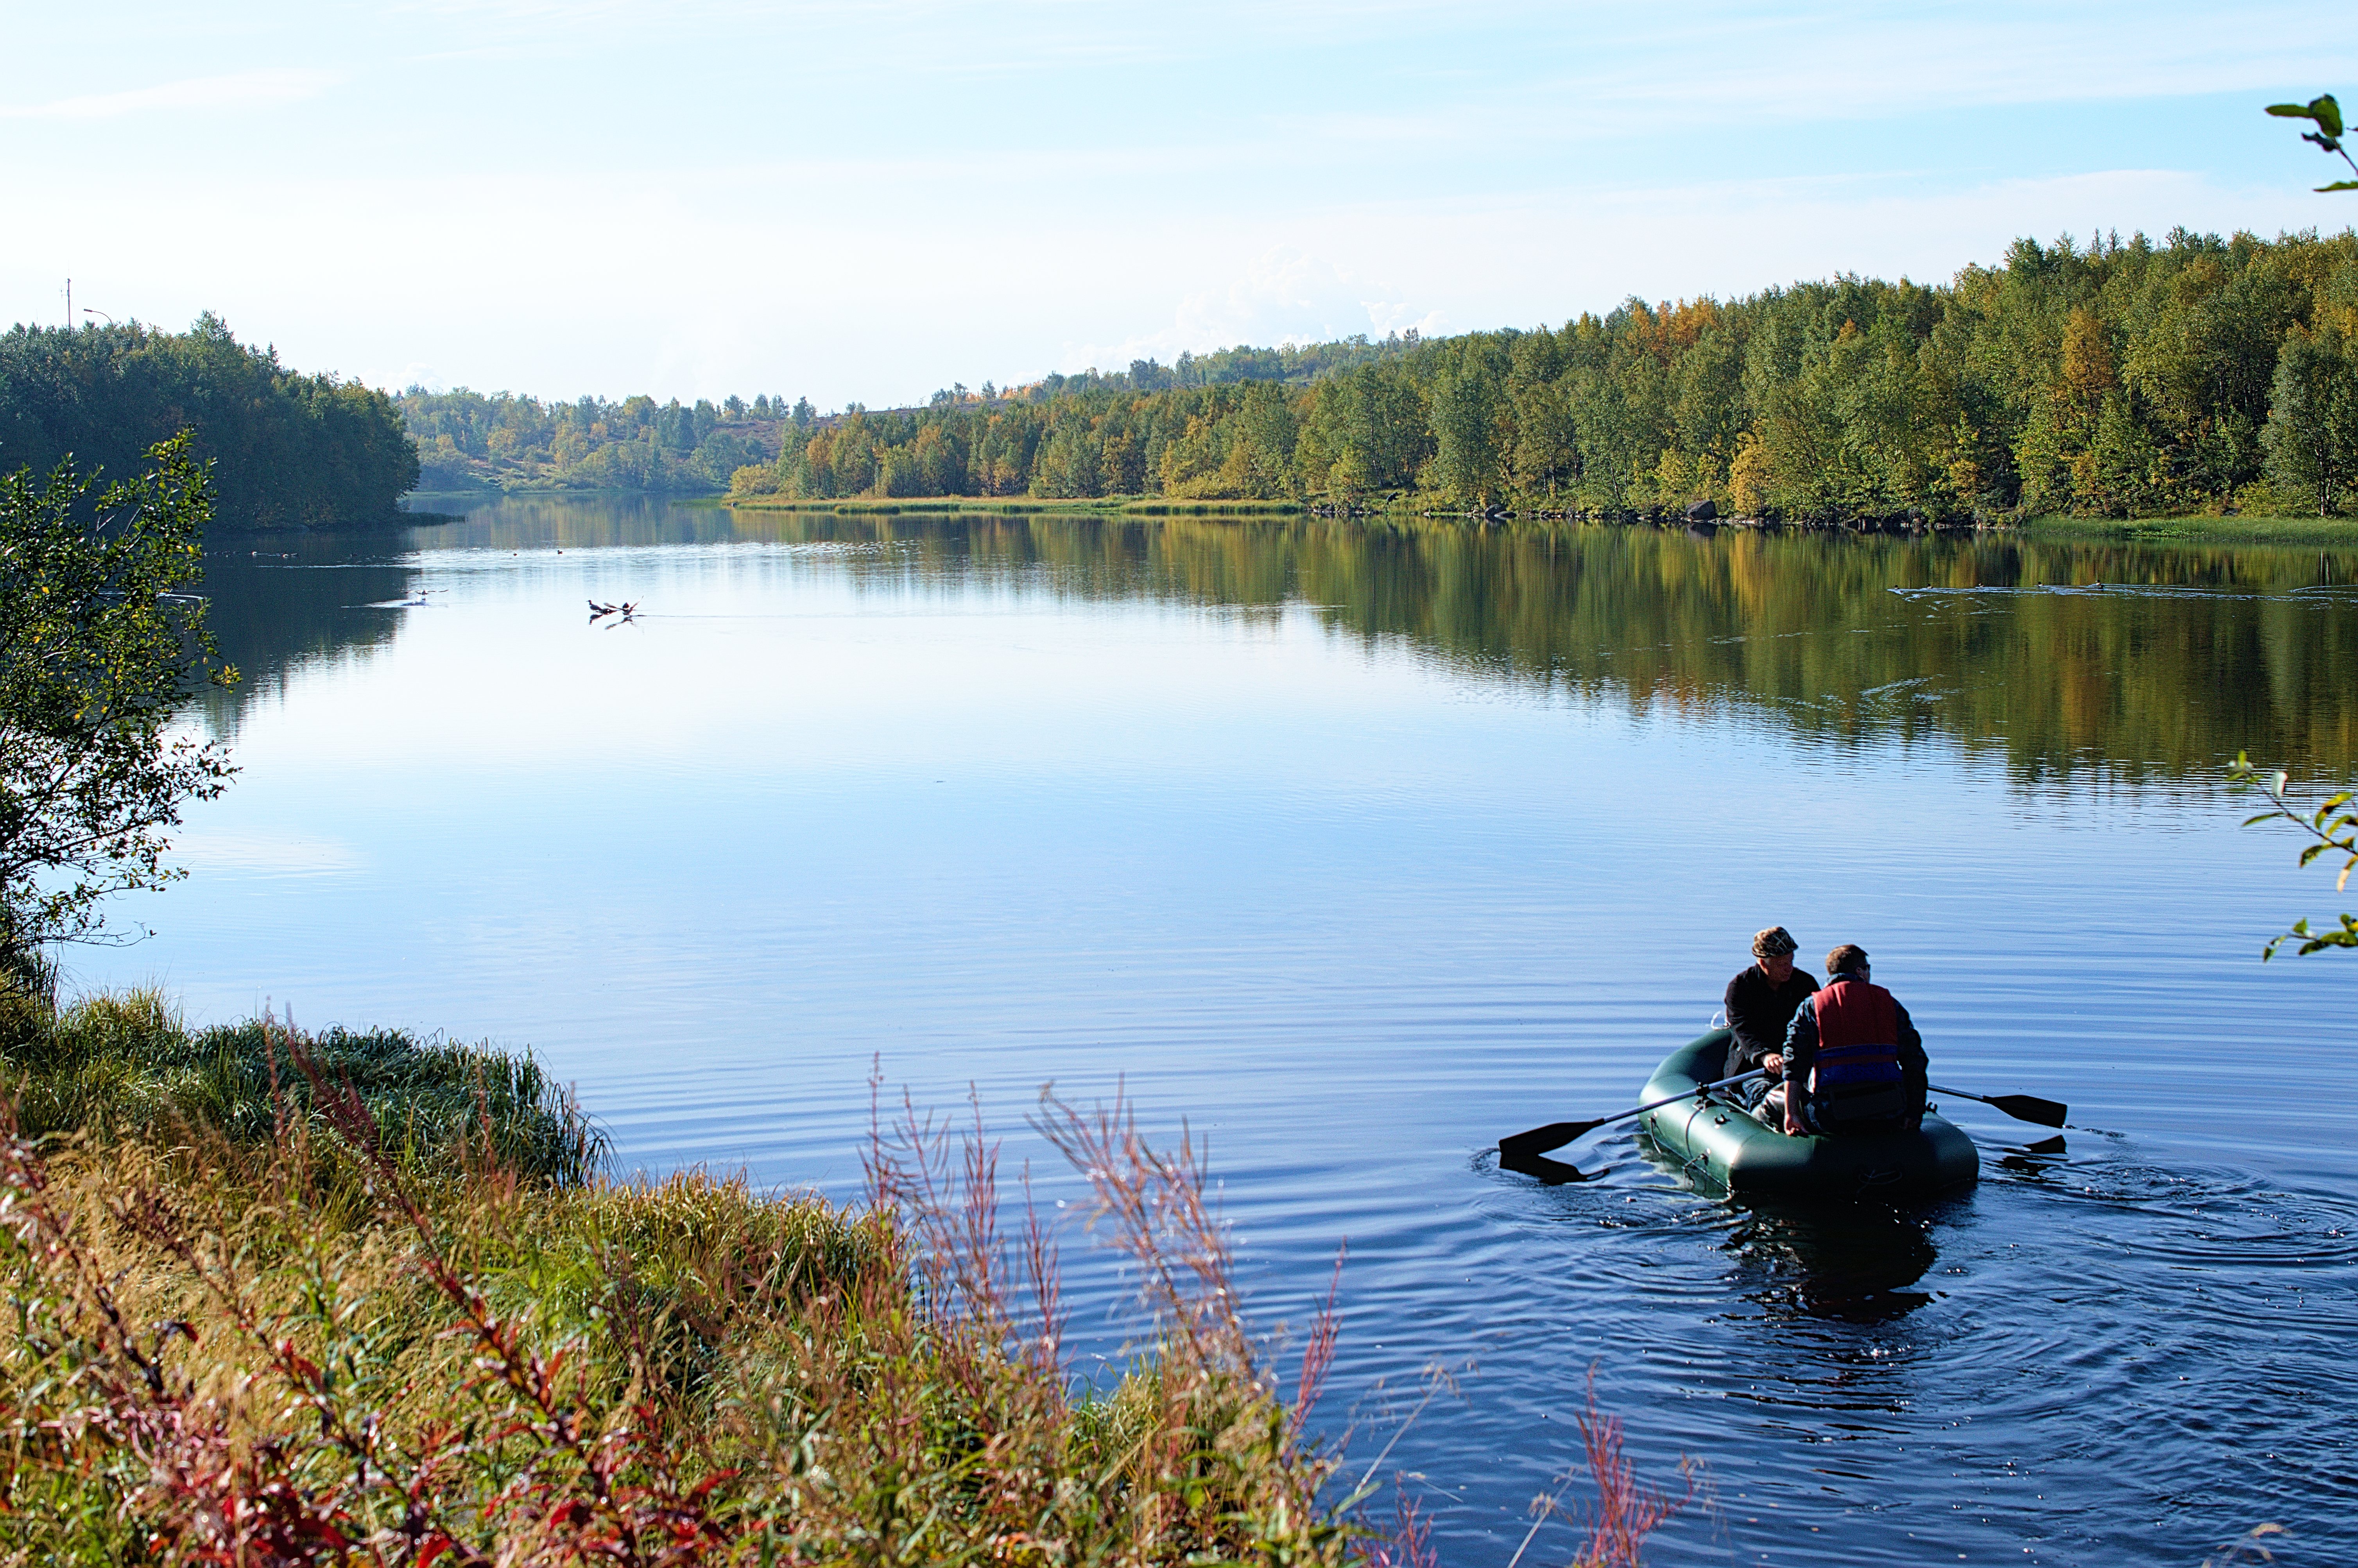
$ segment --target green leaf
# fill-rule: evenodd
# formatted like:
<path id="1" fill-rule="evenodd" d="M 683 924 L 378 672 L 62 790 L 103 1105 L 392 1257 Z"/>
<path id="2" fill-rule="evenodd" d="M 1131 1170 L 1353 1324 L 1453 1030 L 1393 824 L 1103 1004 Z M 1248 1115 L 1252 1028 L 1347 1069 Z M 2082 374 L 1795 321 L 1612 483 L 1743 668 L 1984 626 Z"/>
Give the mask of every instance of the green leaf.
<path id="1" fill-rule="evenodd" d="M 2317 122 L 2329 136 L 2338 137 L 2342 134 L 2343 124 L 2337 100 L 2331 94 L 2323 94 L 2310 102 L 2308 107 L 2310 116 Z"/>
<path id="2" fill-rule="evenodd" d="M 2320 193 L 2358 189 L 2358 180 L 2342 180 L 2314 189 Z"/>
<path id="3" fill-rule="evenodd" d="M 2315 118 L 2310 106 L 2295 103 L 2279 103 L 2266 106 L 2265 113 L 2274 116 L 2309 119 Z"/>

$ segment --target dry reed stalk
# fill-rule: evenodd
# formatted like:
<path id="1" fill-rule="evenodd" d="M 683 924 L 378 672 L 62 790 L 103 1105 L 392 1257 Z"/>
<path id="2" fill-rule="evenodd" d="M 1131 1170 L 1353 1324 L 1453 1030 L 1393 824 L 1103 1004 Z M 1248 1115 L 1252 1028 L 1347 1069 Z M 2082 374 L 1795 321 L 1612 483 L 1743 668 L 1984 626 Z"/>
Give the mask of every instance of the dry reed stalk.
<path id="1" fill-rule="evenodd" d="M 1593 1368 L 1587 1381 L 1585 1408 L 1577 1419 L 1586 1465 L 1598 1495 L 1590 1520 L 1584 1563 L 1604 1568 L 1639 1568 L 1644 1540 L 1651 1531 L 1682 1510 L 1693 1499 L 1695 1487 L 1693 1472 L 1682 1467 L 1685 1487 L 1676 1498 L 1639 1481 L 1623 1451 L 1624 1427 L 1620 1416 L 1601 1411 L 1595 1401 Z"/>

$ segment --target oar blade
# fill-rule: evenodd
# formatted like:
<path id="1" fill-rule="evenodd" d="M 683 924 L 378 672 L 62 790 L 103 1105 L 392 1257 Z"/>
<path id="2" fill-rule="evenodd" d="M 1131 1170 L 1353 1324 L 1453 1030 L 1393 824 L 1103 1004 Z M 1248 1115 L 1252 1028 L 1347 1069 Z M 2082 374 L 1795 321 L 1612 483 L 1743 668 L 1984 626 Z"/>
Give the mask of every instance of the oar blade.
<path id="1" fill-rule="evenodd" d="M 1987 1098 L 1985 1102 L 2017 1120 L 2059 1129 L 2065 1126 L 2069 1108 L 2063 1104 L 2028 1095 L 2006 1095 Z"/>
<path id="2" fill-rule="evenodd" d="M 1502 1144 L 1499 1160 L 1500 1168 L 1531 1176 L 1549 1185 L 1585 1182 L 1595 1178 L 1573 1165 L 1548 1158 L 1543 1153 L 1509 1152 Z"/>
<path id="3" fill-rule="evenodd" d="M 1603 1124 L 1600 1120 L 1551 1123 L 1502 1138 L 1498 1144 L 1501 1159 L 1535 1157 L 1559 1148 Z"/>

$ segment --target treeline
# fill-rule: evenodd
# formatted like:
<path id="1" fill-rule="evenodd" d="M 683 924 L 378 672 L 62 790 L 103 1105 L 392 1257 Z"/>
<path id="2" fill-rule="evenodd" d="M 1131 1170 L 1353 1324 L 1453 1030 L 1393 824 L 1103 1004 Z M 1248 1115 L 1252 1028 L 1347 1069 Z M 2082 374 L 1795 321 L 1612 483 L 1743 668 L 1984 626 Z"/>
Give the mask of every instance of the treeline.
<path id="1" fill-rule="evenodd" d="M 970 390 L 962 384 L 935 392 L 926 406 L 873 413 L 854 403 L 845 413 L 819 416 L 806 397 L 789 406 L 782 396 L 659 404 L 642 395 L 616 402 L 588 396 L 568 404 L 503 393 L 405 391 L 397 404 L 420 453 L 423 489 L 429 491 L 609 489 L 692 493 L 727 489 L 740 468 L 774 462 L 783 451 L 803 448 L 814 433 L 849 420 L 860 430 L 878 421 L 1044 407 L 1061 398 L 1116 395 L 1259 381 L 1297 384 L 1413 351 L 1422 341 L 1412 329 L 1378 341 L 1362 335 L 1328 343 L 1259 348 L 1242 345 L 1201 355 L 1184 353 L 1170 366 L 1152 359 L 1132 361 L 1127 371 L 1053 373 L 1026 385 Z M 953 489 L 888 493 L 999 493 Z"/>
<path id="2" fill-rule="evenodd" d="M 725 489 L 735 469 L 773 460 L 797 430 L 810 429 L 817 419 L 806 399 L 792 408 L 763 395 L 750 405 L 734 395 L 719 406 L 703 399 L 689 407 L 638 395 L 616 403 L 588 395 L 573 402 L 548 402 L 503 392 L 488 395 L 465 389 L 434 394 L 414 385 L 397 398 L 397 407 L 420 456 L 420 488 L 428 491 L 600 489 L 691 492 Z"/>
<path id="3" fill-rule="evenodd" d="M 1363 334 L 1326 342 L 1260 348 L 1240 345 L 1199 355 L 1184 352 L 1168 367 L 1152 359 L 1133 360 L 1126 372 L 1105 373 L 1093 369 L 1070 376 L 1053 373 L 1033 384 L 999 395 L 1027 403 L 1042 403 L 1060 395 L 1103 391 L 1154 392 L 1260 381 L 1303 384 L 1336 373 L 1371 364 L 1412 351 L 1423 341 L 1414 328 L 1375 341 Z M 937 406 L 946 401 L 963 401 L 963 386 L 949 393 L 936 392 L 931 402 Z M 993 400 L 992 388 L 985 383 L 982 401 Z"/>
<path id="4" fill-rule="evenodd" d="M 1274 379 L 1152 388 L 1137 376 L 1092 376 L 1020 402 L 940 394 L 929 408 L 850 416 L 784 433 L 778 454 L 733 475 L 734 492 L 796 498 L 1141 494 L 1211 499 L 1391 497 L 1465 509 L 1633 517 L 1711 501 L 1724 513 L 1799 520 L 2339 510 L 2358 470 L 2358 235 L 2222 238 L 2176 230 L 2164 241 L 2017 243 L 1998 267 L 1970 266 L 1946 287 L 1842 277 L 1743 297 L 1623 308 L 1549 329 L 1406 341 L 1298 384 Z"/>
<path id="5" fill-rule="evenodd" d="M 166 332 L 137 323 L 74 329 L 17 327 L 0 336 L 0 472 L 26 467 L 43 473 L 70 456 L 81 470 L 122 478 L 136 470 L 149 447 L 185 429 L 192 431 L 196 456 L 211 461 L 218 519 L 223 524 L 254 527 L 368 525 L 392 520 L 397 499 L 415 485 L 418 461 L 391 400 L 384 394 L 330 374 L 306 375 L 282 366 L 275 351 L 240 344 L 223 321 L 208 311 L 185 333 Z"/>

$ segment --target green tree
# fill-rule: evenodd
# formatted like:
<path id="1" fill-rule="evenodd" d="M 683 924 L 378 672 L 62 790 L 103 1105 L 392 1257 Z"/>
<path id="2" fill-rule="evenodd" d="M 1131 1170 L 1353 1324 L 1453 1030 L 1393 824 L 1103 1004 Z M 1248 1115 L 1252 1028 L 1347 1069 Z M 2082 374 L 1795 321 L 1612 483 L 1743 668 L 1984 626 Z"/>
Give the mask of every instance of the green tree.
<path id="1" fill-rule="evenodd" d="M 2313 499 L 2320 517 L 2332 513 L 2358 476 L 2358 364 L 2353 363 L 2346 337 L 2338 323 L 2328 319 L 2314 332 L 2296 327 L 2288 333 L 2277 360 L 2268 422 L 2262 435 L 2271 481 L 2284 492 Z"/>
<path id="2" fill-rule="evenodd" d="M 161 332 L 135 322 L 103 328 L 52 329 L 19 327 L 0 335 L 0 472 L 27 467 L 44 473 L 70 458 L 86 471 L 131 472 L 156 443 L 186 430 L 194 460 L 210 461 L 215 516 L 227 524 L 252 526 L 369 526 L 396 520 L 395 503 L 419 479 L 419 457 L 392 398 L 330 375 L 302 375 L 281 366 L 274 351 L 239 343 L 222 320 L 207 312 L 185 333 Z"/>
<path id="3" fill-rule="evenodd" d="M 210 480 L 184 434 L 152 449 L 147 470 L 92 495 L 93 486 L 62 464 L 38 483 L 27 469 L 0 479 L 0 956 L 17 973 L 44 943 L 106 937 L 101 901 L 115 892 L 158 888 L 179 874 L 161 860 L 184 802 L 217 795 L 233 771 L 222 743 L 170 735 L 171 718 L 201 683 L 233 683 L 235 671 L 217 665 L 202 599 L 186 590 L 201 578 L 201 534 L 212 508 Z"/>
<path id="4" fill-rule="evenodd" d="M 1512 449 L 1511 436 L 1502 441 L 1502 426 L 1511 430 L 1510 409 L 1497 359 L 1504 358 L 1487 344 L 1476 340 L 1466 342 L 1459 365 L 1443 371 L 1434 383 L 1431 410 L 1435 449 L 1433 465 L 1441 491 L 1486 508 L 1505 490 L 1505 460 Z"/>

